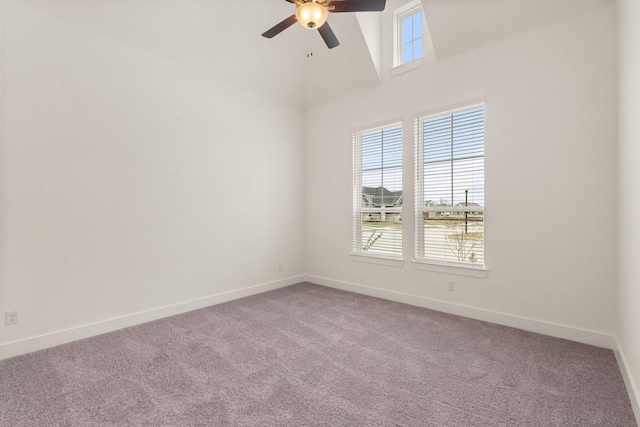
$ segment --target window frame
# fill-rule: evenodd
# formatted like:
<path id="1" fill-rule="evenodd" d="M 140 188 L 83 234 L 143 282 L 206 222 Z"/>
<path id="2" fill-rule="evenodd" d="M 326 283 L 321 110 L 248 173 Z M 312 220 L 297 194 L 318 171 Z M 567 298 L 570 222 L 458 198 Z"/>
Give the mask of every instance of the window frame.
<path id="1" fill-rule="evenodd" d="M 396 207 L 362 207 L 363 195 L 362 191 L 364 187 L 362 176 L 363 172 L 362 157 L 363 143 L 362 135 L 369 133 L 390 129 L 399 128 L 399 140 L 391 140 L 399 143 L 400 159 L 400 165 L 392 167 L 399 169 L 400 182 L 403 194 L 400 198 L 404 197 L 403 175 L 404 167 L 403 147 L 404 129 L 403 122 L 400 120 L 387 122 L 386 124 L 352 132 L 353 166 L 353 207 L 352 238 L 351 257 L 353 261 L 371 262 L 395 266 L 402 266 L 404 252 L 403 243 L 403 232 L 402 221 L 400 228 L 400 249 L 398 253 L 376 250 L 371 251 L 362 249 L 363 213 L 398 214 L 403 215 L 403 205 Z M 379 170 L 389 169 L 382 163 Z"/>
<path id="2" fill-rule="evenodd" d="M 394 41 L 393 68 L 410 65 L 416 66 L 420 66 L 424 58 L 425 44 L 425 35 L 426 23 L 424 15 L 424 11 L 420 0 L 413 0 L 405 5 L 395 10 L 394 9 L 393 24 L 393 31 Z M 403 32 L 402 21 L 403 19 L 418 12 L 418 11 L 422 11 L 422 32 L 420 38 L 422 41 L 422 49 L 419 57 L 415 57 L 410 61 L 404 62 L 402 57 L 403 49 L 402 30 Z"/>
<path id="3" fill-rule="evenodd" d="M 448 108 L 435 112 L 424 114 L 414 118 L 414 175 L 415 179 L 414 192 L 414 253 L 413 262 L 414 268 L 442 272 L 448 272 L 481 277 L 485 277 L 487 270 L 485 236 L 484 231 L 486 202 L 481 206 L 429 206 L 425 206 L 424 193 L 424 139 L 422 123 L 426 120 L 438 117 L 446 116 L 461 112 L 468 111 L 482 107 L 483 111 L 483 151 L 482 160 L 484 165 L 486 157 L 485 147 L 486 143 L 486 132 L 484 128 L 486 113 L 486 104 L 484 100 L 465 104 L 464 106 Z M 427 212 L 481 212 L 483 216 L 483 264 L 478 264 L 462 261 L 447 260 L 427 257 L 424 253 L 425 246 L 424 223 L 424 217 Z M 483 165 L 483 199 L 485 192 L 484 183 L 486 179 L 485 170 Z M 452 154 L 451 160 L 456 161 Z"/>

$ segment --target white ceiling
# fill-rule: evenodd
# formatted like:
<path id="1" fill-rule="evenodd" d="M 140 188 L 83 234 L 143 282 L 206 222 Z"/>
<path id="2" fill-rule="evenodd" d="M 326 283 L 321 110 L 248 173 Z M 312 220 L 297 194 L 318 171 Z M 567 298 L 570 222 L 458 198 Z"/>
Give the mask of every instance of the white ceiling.
<path id="1" fill-rule="evenodd" d="M 331 50 L 327 48 L 317 31 L 309 31 L 296 24 L 272 39 L 261 37 L 262 33 L 295 12 L 295 6 L 283 0 L 189 0 L 69 1 L 48 0 L 20 2 L 50 16 L 141 50 L 156 56 L 225 81 L 275 100 L 298 107 L 325 102 L 379 84 L 379 79 L 355 15 L 351 13 L 329 15 L 329 22 L 342 45 Z"/>
<path id="2" fill-rule="evenodd" d="M 507 38 L 614 3 L 616 0 L 422 0 L 423 7 L 434 47 L 436 58 L 439 60 Z"/>
<path id="3" fill-rule="evenodd" d="M 283 0 L 22 0 L 19 4 L 25 4 L 55 18 L 204 74 L 214 77 L 280 102 L 300 108 L 330 101 L 381 84 L 372 56 L 378 60 L 380 53 L 372 55 L 369 48 L 378 49 L 381 43 L 372 39 L 371 18 L 365 22 L 367 41 L 354 13 L 330 14 L 329 21 L 342 45 L 334 49 L 327 49 L 317 31 L 309 31 L 296 24 L 272 39 L 261 38 L 262 33 L 294 12 L 296 6 Z M 616 0 L 422 0 L 436 56 L 438 60 L 610 4 Z M 380 17 L 391 20 L 392 12 L 389 7 Z M 389 1 L 393 8 L 399 2 Z"/>

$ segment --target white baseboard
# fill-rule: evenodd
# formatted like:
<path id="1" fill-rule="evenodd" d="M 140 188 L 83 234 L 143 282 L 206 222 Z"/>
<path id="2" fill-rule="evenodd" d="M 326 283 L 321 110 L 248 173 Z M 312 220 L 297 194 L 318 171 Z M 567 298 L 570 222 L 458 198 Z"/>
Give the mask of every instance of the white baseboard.
<path id="1" fill-rule="evenodd" d="M 295 276 L 280 280 L 264 283 L 178 303 L 101 321 L 68 329 L 45 334 L 7 343 L 0 345 L 0 360 L 36 351 L 85 338 L 94 336 L 170 316 L 214 305 L 298 283 L 304 281 L 304 276 Z"/>
<path id="2" fill-rule="evenodd" d="M 614 352 L 620 368 L 634 413 L 637 422 L 640 424 L 640 391 L 632 375 L 622 346 L 616 334 L 615 338 L 616 348 Z"/>
<path id="3" fill-rule="evenodd" d="M 498 324 L 533 332 L 615 350 L 616 346 L 614 335 L 536 319 L 534 319 L 445 301 L 383 289 L 311 275 L 306 275 L 305 280 L 312 283 L 371 296 L 422 307 L 466 317 Z"/>

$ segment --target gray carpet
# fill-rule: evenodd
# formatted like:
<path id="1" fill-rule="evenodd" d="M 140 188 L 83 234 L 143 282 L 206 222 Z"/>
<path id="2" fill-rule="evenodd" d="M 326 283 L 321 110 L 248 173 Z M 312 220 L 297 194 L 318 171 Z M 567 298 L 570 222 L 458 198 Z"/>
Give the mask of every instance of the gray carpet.
<path id="1" fill-rule="evenodd" d="M 613 351 L 310 284 L 297 285 L 172 317 L 0 362 L 0 425 L 7 426 L 435 426 L 637 426 Z"/>

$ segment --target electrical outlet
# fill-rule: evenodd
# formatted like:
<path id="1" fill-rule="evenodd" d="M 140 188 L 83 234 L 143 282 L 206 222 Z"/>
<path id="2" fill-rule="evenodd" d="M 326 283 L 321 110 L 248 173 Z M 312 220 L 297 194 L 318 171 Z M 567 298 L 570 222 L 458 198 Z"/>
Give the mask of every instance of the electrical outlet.
<path id="1" fill-rule="evenodd" d="M 454 292 L 455 290 L 455 283 L 454 281 L 451 281 L 447 282 L 447 290 L 451 292 Z"/>
<path id="2" fill-rule="evenodd" d="M 5 312 L 5 323 L 7 326 L 10 325 L 18 324 L 18 311 L 11 311 L 9 312 Z"/>

